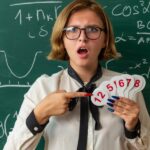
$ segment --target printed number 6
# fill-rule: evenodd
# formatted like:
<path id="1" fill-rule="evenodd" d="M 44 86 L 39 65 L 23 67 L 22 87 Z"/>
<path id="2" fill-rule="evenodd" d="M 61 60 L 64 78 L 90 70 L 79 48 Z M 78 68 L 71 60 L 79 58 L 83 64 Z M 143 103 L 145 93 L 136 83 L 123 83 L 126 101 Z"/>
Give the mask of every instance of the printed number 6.
<path id="1" fill-rule="evenodd" d="M 122 87 L 124 86 L 124 84 L 123 80 L 119 80 L 119 86 Z"/>

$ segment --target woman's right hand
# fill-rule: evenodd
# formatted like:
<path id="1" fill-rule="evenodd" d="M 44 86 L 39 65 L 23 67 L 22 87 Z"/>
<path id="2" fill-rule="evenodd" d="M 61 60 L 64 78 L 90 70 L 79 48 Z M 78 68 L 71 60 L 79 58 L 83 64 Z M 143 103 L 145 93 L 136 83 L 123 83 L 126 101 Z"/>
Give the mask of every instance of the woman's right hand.
<path id="1" fill-rule="evenodd" d="M 40 125 L 45 124 L 48 120 L 50 116 L 54 116 L 63 115 L 67 110 L 68 112 L 68 105 L 72 98 L 76 97 L 80 97 L 89 96 L 89 94 L 85 92 L 67 92 L 65 90 L 61 90 L 54 92 L 50 93 L 35 107 L 34 112 L 36 119 Z"/>

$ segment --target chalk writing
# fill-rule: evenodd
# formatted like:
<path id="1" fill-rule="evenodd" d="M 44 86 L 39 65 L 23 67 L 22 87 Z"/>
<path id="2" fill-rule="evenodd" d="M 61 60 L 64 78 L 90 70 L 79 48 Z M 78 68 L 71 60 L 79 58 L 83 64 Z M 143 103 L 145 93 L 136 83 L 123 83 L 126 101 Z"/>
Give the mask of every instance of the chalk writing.
<path id="1" fill-rule="evenodd" d="M 43 4 L 47 4 L 58 3 L 62 3 L 62 1 L 39 1 L 37 2 L 28 2 L 20 3 L 10 4 L 10 6 L 17 6 L 28 5 L 32 5 Z"/>
<path id="2" fill-rule="evenodd" d="M 38 33 L 36 34 L 30 32 L 28 33 L 28 37 L 32 39 L 36 38 L 37 36 L 42 37 L 47 37 L 45 36 L 49 35 L 49 33 L 45 27 L 46 26 L 41 26 Z"/>
<path id="3" fill-rule="evenodd" d="M 37 55 L 42 53 L 42 51 L 38 51 L 36 52 L 31 65 L 29 69 L 25 74 L 20 76 L 15 74 L 12 70 L 8 62 L 7 56 L 5 51 L 4 50 L 0 50 L 0 54 L 1 53 L 4 55 L 6 64 L 9 71 L 13 76 L 20 79 L 24 78 L 29 75 L 29 74 L 33 68 L 37 57 Z"/>
<path id="4" fill-rule="evenodd" d="M 39 31 L 37 31 L 37 34 L 31 27 L 30 30 L 27 34 L 27 35 L 30 39 L 34 39 L 38 37 L 45 37 L 49 35 L 49 32 L 45 26 L 49 26 L 50 25 L 46 23 L 52 22 L 57 18 L 59 9 L 61 8 L 61 5 L 55 6 L 52 9 L 51 7 L 51 11 L 53 9 L 54 14 L 48 13 L 47 12 L 45 9 L 41 8 L 37 9 L 38 8 L 32 8 L 32 10 L 33 11 L 29 12 L 22 6 L 27 6 L 25 7 L 32 5 L 40 5 L 40 7 L 42 3 L 43 5 L 48 4 L 60 4 L 63 2 L 61 1 L 41 1 L 37 2 L 33 2 L 19 3 L 11 4 L 8 6 L 13 7 L 19 7 L 18 11 L 17 11 L 15 16 L 14 17 L 15 22 L 22 26 L 27 24 L 28 23 L 42 22 L 43 25 L 40 25 L 40 27 L 38 23 L 39 29 Z M 50 10 L 49 12 L 51 12 Z M 44 23 L 45 21 L 45 25 Z"/>
<path id="5" fill-rule="evenodd" d="M 118 4 L 117 5 L 113 7 L 112 11 L 112 15 L 114 16 L 118 16 L 129 17 L 133 15 L 134 17 L 134 15 L 145 14 L 149 14 L 150 12 L 150 0 L 147 5 L 147 6 L 145 6 L 146 4 L 145 5 L 144 1 L 140 1 L 140 3 L 141 4 L 132 6 L 128 5 Z"/>
<path id="6" fill-rule="evenodd" d="M 135 72 L 137 72 L 141 70 L 141 68 L 145 68 L 142 70 L 145 70 L 145 72 L 139 73 L 144 76 L 148 79 L 150 78 L 150 65 L 147 59 L 146 58 L 142 58 L 140 62 L 135 62 L 135 64 L 134 65 L 130 65 L 130 66 L 126 68 L 126 70 L 121 73 L 128 73 L 128 70 L 130 73 L 130 70 L 135 70 Z M 110 68 L 112 64 L 115 60 L 116 59 L 111 59 L 107 61 L 106 60 L 105 67 L 106 69 L 110 69 Z"/>
<path id="7" fill-rule="evenodd" d="M 8 137 L 8 133 L 12 130 L 12 127 L 7 127 L 11 124 L 9 123 L 13 121 L 14 123 L 17 117 L 17 110 L 14 114 L 10 114 L 10 113 L 6 115 L 7 116 L 3 119 L 5 120 L 0 120 L 0 140 L 4 139 L 2 138 L 7 138 Z"/>
<path id="8" fill-rule="evenodd" d="M 130 3 L 118 3 L 113 6 L 112 5 L 111 12 L 112 16 L 117 17 L 130 18 L 128 17 L 132 18 L 134 17 L 134 20 L 132 22 L 131 27 L 134 28 L 135 26 L 135 32 L 133 33 L 128 33 L 128 31 L 120 33 L 120 35 L 116 35 L 115 39 L 116 43 L 132 41 L 132 42 L 136 42 L 137 45 L 146 44 L 144 45 L 150 44 L 150 20 L 146 20 L 141 17 L 140 18 L 141 15 L 145 16 L 145 15 L 149 16 L 150 12 L 150 0 L 148 1 L 140 0 L 136 3 L 131 5 Z M 107 9 L 108 7 L 108 6 L 104 8 Z M 139 17 L 136 17 L 133 16 L 139 16 Z"/>
<path id="9" fill-rule="evenodd" d="M 149 64 L 147 60 L 147 59 L 144 58 L 140 61 L 142 62 L 137 63 L 136 62 L 134 66 L 130 66 L 129 69 L 137 69 L 143 67 L 143 65 L 148 65 Z"/>
<path id="10" fill-rule="evenodd" d="M 144 76 L 148 79 L 150 78 L 150 67 L 149 67 L 147 72 L 142 74 Z"/>
<path id="11" fill-rule="evenodd" d="M 144 23 L 144 21 L 142 20 L 138 20 L 137 23 L 137 28 L 140 29 L 146 29 L 150 30 L 150 19 L 149 21 Z"/>
<path id="12" fill-rule="evenodd" d="M 107 61 L 106 60 L 105 67 L 107 69 L 109 69 L 109 64 L 111 64 L 111 62 L 115 61 L 115 59 L 111 59 Z"/>
<path id="13" fill-rule="evenodd" d="M 150 32 L 136 32 L 134 36 L 132 35 L 123 34 L 125 33 L 123 31 L 120 35 L 116 35 L 115 40 L 116 43 L 125 42 L 130 41 L 134 41 L 138 44 L 136 45 L 146 44 L 150 44 L 150 36 L 149 38 Z M 139 37 L 137 37 L 138 34 Z"/>
<path id="14" fill-rule="evenodd" d="M 2 84 L 0 81 L 0 88 L 13 88 L 17 87 L 22 88 L 27 88 L 31 87 L 31 83 L 30 85 L 28 81 L 26 84 L 20 84 L 18 81 L 18 84 L 11 84 L 11 82 L 7 81 L 10 83 L 6 84 Z"/>
<path id="15" fill-rule="evenodd" d="M 27 19 L 30 23 L 35 18 L 37 22 L 45 20 L 44 21 L 50 22 L 48 21 L 52 21 L 55 19 L 50 15 L 52 14 L 49 14 L 45 13 L 43 9 L 41 9 L 35 10 L 35 11 L 34 15 L 31 15 L 31 13 L 26 12 L 26 14 L 24 14 L 25 12 L 24 13 L 22 9 L 19 9 L 18 12 L 17 12 L 15 17 L 13 18 L 16 20 L 18 20 L 19 25 L 24 25 L 22 24 L 26 22 Z M 55 7 L 56 10 L 59 10 L 57 9 L 59 8 Z M 59 7 L 60 9 L 60 6 Z"/>

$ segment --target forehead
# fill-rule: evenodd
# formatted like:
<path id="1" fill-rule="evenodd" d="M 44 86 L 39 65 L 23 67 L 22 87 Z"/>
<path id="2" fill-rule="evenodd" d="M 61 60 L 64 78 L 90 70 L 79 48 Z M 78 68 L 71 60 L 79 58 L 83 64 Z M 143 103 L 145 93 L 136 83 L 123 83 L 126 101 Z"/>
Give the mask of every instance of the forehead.
<path id="1" fill-rule="evenodd" d="M 76 12 L 75 12 L 72 14 L 71 15 L 68 20 L 68 24 L 67 22 L 68 25 L 77 24 L 77 25 L 80 24 L 78 25 L 82 24 L 85 25 L 83 24 L 87 25 L 85 24 L 93 25 L 91 24 L 98 25 L 103 25 L 103 22 L 100 16 L 101 15 L 96 14 L 94 11 L 87 9 L 82 9 L 84 10 L 80 10 Z"/>

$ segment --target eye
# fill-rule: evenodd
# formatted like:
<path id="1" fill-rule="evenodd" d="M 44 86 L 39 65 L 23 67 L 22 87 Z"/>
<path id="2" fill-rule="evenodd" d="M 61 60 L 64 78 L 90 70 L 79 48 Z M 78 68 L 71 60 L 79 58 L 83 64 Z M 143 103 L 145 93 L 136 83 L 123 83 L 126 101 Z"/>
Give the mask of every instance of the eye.
<path id="1" fill-rule="evenodd" d="M 66 30 L 64 31 L 68 32 L 72 32 L 73 33 L 78 32 L 79 29 L 76 27 L 68 27 L 64 29 Z"/>
<path id="2" fill-rule="evenodd" d="M 97 27 L 91 26 L 92 27 L 87 27 L 86 30 L 88 32 L 99 32 L 99 29 Z"/>

